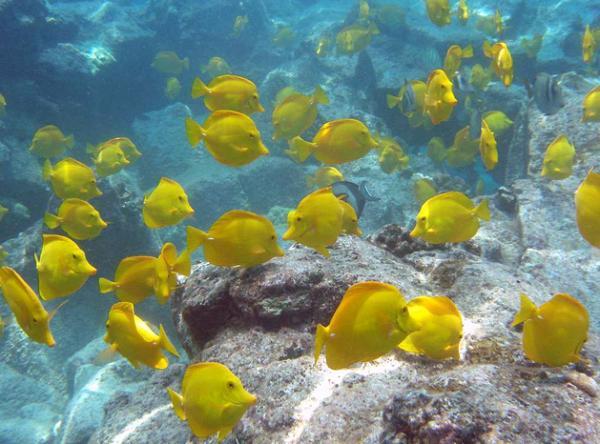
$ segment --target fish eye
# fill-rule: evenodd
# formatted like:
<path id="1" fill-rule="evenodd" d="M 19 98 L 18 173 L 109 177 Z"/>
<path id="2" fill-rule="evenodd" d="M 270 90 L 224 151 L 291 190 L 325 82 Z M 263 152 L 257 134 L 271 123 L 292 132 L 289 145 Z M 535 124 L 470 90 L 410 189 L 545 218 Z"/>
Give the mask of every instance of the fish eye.
<path id="1" fill-rule="evenodd" d="M 301 221 L 303 219 L 301 217 L 297 217 L 296 219 L 297 221 Z"/>
<path id="2" fill-rule="evenodd" d="M 89 182 L 92 184 L 96 184 L 96 180 L 94 179 L 93 179 Z"/>
<path id="3" fill-rule="evenodd" d="M 72 258 L 76 260 L 78 259 L 78 255 L 75 253 L 73 253 L 72 256 Z"/>
<path id="4" fill-rule="evenodd" d="M 248 136 L 252 139 L 254 139 L 256 137 L 254 133 L 249 133 Z"/>
<path id="5" fill-rule="evenodd" d="M 178 200 L 181 202 L 184 202 L 184 197 L 182 196 L 178 196 Z"/>
<path id="6" fill-rule="evenodd" d="M 271 240 L 276 240 L 276 236 L 275 235 L 271 235 Z"/>
<path id="7" fill-rule="evenodd" d="M 425 222 L 426 221 L 426 217 L 424 216 L 423 216 L 418 219 L 422 222 Z"/>
<path id="8" fill-rule="evenodd" d="M 107 321 L 105 325 L 108 330 L 110 323 Z"/>
<path id="9" fill-rule="evenodd" d="M 235 387 L 235 386 L 234 382 L 230 381 L 227 383 L 227 387 L 230 389 L 234 389 Z"/>
<path id="10" fill-rule="evenodd" d="M 33 323 L 37 324 L 38 323 L 38 319 L 36 317 L 32 317 L 32 319 Z"/>

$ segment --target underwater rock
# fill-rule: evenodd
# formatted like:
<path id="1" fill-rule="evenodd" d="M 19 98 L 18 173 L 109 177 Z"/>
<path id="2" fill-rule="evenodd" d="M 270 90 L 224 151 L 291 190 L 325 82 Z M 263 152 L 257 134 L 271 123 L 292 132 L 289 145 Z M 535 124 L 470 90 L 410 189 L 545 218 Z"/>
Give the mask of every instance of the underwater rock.
<path id="1" fill-rule="evenodd" d="M 396 257 L 401 258 L 416 251 L 427 250 L 446 249 L 449 247 L 445 244 L 439 245 L 430 244 L 419 238 L 412 238 L 409 234 L 411 230 L 402 227 L 398 225 L 391 224 L 383 227 L 369 237 L 369 241 L 393 254 Z"/>

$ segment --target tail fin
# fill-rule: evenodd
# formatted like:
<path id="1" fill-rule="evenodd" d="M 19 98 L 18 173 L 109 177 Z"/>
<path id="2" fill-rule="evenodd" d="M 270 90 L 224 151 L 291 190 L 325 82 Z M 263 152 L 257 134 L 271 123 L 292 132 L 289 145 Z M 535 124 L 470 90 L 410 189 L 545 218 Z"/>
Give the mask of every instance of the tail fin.
<path id="1" fill-rule="evenodd" d="M 44 223 L 51 229 L 55 229 L 59 227 L 63 219 L 53 214 L 46 212 L 43 219 Z"/>
<path id="2" fill-rule="evenodd" d="M 180 356 L 174 345 L 172 343 L 167 336 L 162 324 L 159 327 L 159 333 L 160 343 L 161 347 L 173 355 L 177 356 L 178 357 Z"/>
<path id="3" fill-rule="evenodd" d="M 467 45 L 467 46 L 462 49 L 462 58 L 472 58 L 474 54 L 472 45 L 470 44 Z"/>
<path id="4" fill-rule="evenodd" d="M 75 143 L 75 141 L 73 135 L 69 135 L 64 139 L 64 143 L 65 143 L 67 149 L 71 149 L 74 147 Z"/>
<path id="5" fill-rule="evenodd" d="M 201 125 L 196 122 L 191 118 L 187 117 L 185 121 L 185 125 L 186 133 L 189 143 L 194 147 L 202 141 L 205 136 L 205 132 Z"/>
<path id="6" fill-rule="evenodd" d="M 537 307 L 528 297 L 528 296 L 522 293 L 520 296 L 520 300 L 521 304 L 520 310 L 517 314 L 511 325 L 513 327 L 522 323 L 529 319 L 533 318 L 537 312 Z"/>
<path id="7" fill-rule="evenodd" d="M 207 86 L 200 78 L 196 77 L 194 80 L 192 87 L 192 98 L 197 99 L 195 98 L 201 97 L 210 93 L 210 90 Z"/>
<path id="8" fill-rule="evenodd" d="M 182 395 L 181 395 L 170 388 L 167 388 L 167 391 L 171 400 L 175 413 L 182 421 L 186 421 L 186 415 L 183 408 L 183 399 Z"/>
<path id="9" fill-rule="evenodd" d="M 315 340 L 314 361 L 314 365 L 318 364 L 317 363 L 323 347 L 326 343 L 329 337 L 329 329 L 320 324 L 317 325 Z"/>
<path id="10" fill-rule="evenodd" d="M 51 177 L 53 170 L 53 168 L 51 162 L 47 159 L 46 159 L 43 165 L 42 170 L 42 176 L 44 180 L 45 181 L 49 181 Z"/>
<path id="11" fill-rule="evenodd" d="M 323 89 L 318 85 L 317 85 L 313 93 L 313 99 L 316 103 L 325 104 L 329 104 L 329 99 L 327 95 Z"/>
<path id="12" fill-rule="evenodd" d="M 483 199 L 479 205 L 475 208 L 475 214 L 476 214 L 478 218 L 488 221 L 491 219 L 491 216 L 489 208 L 489 200 L 487 199 Z"/>
<path id="13" fill-rule="evenodd" d="M 116 283 L 104 278 L 99 278 L 99 289 L 101 294 L 104 294 L 109 293 L 115 291 L 118 287 L 117 283 Z"/>
<path id="14" fill-rule="evenodd" d="M 296 136 L 288 142 L 290 149 L 285 151 L 290 157 L 300 163 L 304 162 L 311 154 L 314 150 L 316 145 L 314 143 L 308 142 L 303 139 L 299 136 Z"/>
<path id="15" fill-rule="evenodd" d="M 96 151 L 96 146 L 90 143 L 87 143 L 86 146 L 86 153 L 88 154 L 95 155 Z"/>
<path id="16" fill-rule="evenodd" d="M 494 57 L 492 49 L 492 45 L 489 41 L 485 40 L 484 41 L 482 47 L 483 52 L 485 57 L 489 58 L 493 58 Z"/>
<path id="17" fill-rule="evenodd" d="M 187 57 L 183 59 L 183 65 L 185 70 L 189 70 L 190 63 L 189 62 L 189 58 Z"/>
<path id="18" fill-rule="evenodd" d="M 401 101 L 401 97 L 397 96 L 394 96 L 390 94 L 389 93 L 386 97 L 387 101 L 387 105 L 389 109 L 396 107 Z"/>
<path id="19" fill-rule="evenodd" d="M 191 275 L 191 254 L 195 251 L 206 241 L 208 234 L 201 230 L 191 226 L 187 226 L 187 245 L 180 255 L 177 259 L 173 267 L 174 271 L 182 275 L 187 276 Z"/>

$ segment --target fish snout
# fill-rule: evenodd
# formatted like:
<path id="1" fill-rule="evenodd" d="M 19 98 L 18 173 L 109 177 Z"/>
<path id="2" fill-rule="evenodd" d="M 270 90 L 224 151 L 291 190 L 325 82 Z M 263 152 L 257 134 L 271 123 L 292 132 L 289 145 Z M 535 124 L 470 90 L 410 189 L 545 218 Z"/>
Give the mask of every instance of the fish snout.
<path id="1" fill-rule="evenodd" d="M 261 103 L 259 102 L 257 105 L 257 112 L 265 112 L 265 110 Z"/>
<path id="2" fill-rule="evenodd" d="M 287 231 L 283 234 L 282 239 L 286 241 L 291 240 L 295 233 L 295 231 L 294 227 L 289 227 Z"/>
<path id="3" fill-rule="evenodd" d="M 259 145 L 259 151 L 260 155 L 267 155 L 269 154 L 269 150 L 268 149 L 264 144 L 265 143 L 260 142 Z"/>
<path id="4" fill-rule="evenodd" d="M 84 274 L 91 276 L 92 276 L 96 275 L 97 271 L 97 269 L 90 264 L 86 264 L 84 267 Z"/>
<path id="5" fill-rule="evenodd" d="M 452 91 L 450 90 L 445 93 L 443 98 L 444 102 L 450 105 L 455 105 L 459 102 L 458 101 L 456 97 Z"/>
<path id="6" fill-rule="evenodd" d="M 277 246 L 277 249 L 275 251 L 275 255 L 278 257 L 283 257 L 285 254 L 284 250 L 279 246 Z"/>

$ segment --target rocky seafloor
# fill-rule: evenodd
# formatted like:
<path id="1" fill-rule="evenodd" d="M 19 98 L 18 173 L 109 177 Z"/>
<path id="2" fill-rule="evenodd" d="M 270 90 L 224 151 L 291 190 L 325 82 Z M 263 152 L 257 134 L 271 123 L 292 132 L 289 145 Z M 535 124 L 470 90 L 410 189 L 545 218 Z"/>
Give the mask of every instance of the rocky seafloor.
<path id="1" fill-rule="evenodd" d="M 187 83 L 217 50 L 237 72 L 254 79 L 269 110 L 278 89 L 290 83 L 308 93 L 318 83 L 328 92 L 332 105 L 321 108 L 317 124 L 339 117 L 355 116 L 382 133 L 401 137 L 411 158 L 409 170 L 388 176 L 379 169 L 374 154 L 340 168 L 351 181 L 367 180 L 372 193 L 386 198 L 368 206 L 360 223 L 368 238 L 341 237 L 328 260 L 303 247 L 291 246 L 286 256 L 250 270 L 223 270 L 201 263 L 173 298 L 170 309 L 149 300 L 135 309 L 154 323 L 163 322 L 188 355 L 164 372 L 134 371 L 124 359 L 99 367 L 93 362 L 103 347 L 101 337 L 111 297 L 98 295 L 94 279 L 63 308 L 52 324 L 59 345 L 51 351 L 30 342 L 12 321 L 0 341 L 0 442 L 8 444 L 194 442 L 188 427 L 173 415 L 165 387 L 178 388 L 187 361 L 217 360 L 227 364 L 259 399 L 226 441 L 266 443 L 379 442 L 597 442 L 600 426 L 598 395 L 600 304 L 600 254 L 582 241 L 575 224 L 572 194 L 590 167 L 600 165 L 598 126 L 580 123 L 582 98 L 598 80 L 568 73 L 563 80 L 567 105 L 557 116 L 544 116 L 528 101 L 523 87 L 516 84 L 507 89 L 494 82 L 486 93 L 489 109 L 502 109 L 516 121 L 513 129 L 499 141 L 501 164 L 493 178 L 502 188 L 489 187 L 493 218 L 465 245 L 436 248 L 409 239 L 406 233 L 418 208 L 410 188 L 419 173 L 433 178 L 440 190 L 468 190 L 467 175 L 435 168 L 422 147 L 433 134 L 448 136 L 468 122 L 457 110 L 456 121 L 432 130 L 410 129 L 398 111 L 385 109 L 385 93 L 395 93 L 405 78 L 427 75 L 423 54 L 443 53 L 449 44 L 482 40 L 485 35 L 453 25 L 442 33 L 424 19 L 423 5 L 407 9 L 405 26 L 384 31 L 361 56 L 316 58 L 312 47 L 322 32 L 339 29 L 349 7 L 347 2 L 331 2 L 325 11 L 313 2 L 161 1 L 135 2 L 0 0 L 0 56 L 2 88 L 9 102 L 7 118 L 0 120 L 0 199 L 12 209 L 0 227 L 0 243 L 10 254 L 7 262 L 35 283 L 33 253 L 39 250 L 42 212 L 56 204 L 41 177 L 39 165 L 26 151 L 36 127 L 52 122 L 75 134 L 81 159 L 84 144 L 122 135 L 132 137 L 144 155 L 133 168 L 100 182 L 105 195 L 93 203 L 112 224 L 100 238 L 83 245 L 92 263 L 109 278 L 122 256 L 156 253 L 164 240 L 182 241 L 183 227 L 149 232 L 139 218 L 141 198 L 165 174 L 183 183 L 198 214 L 191 224 L 205 228 L 230 208 L 246 208 L 270 216 L 281 234 L 287 212 L 306 193 L 305 176 L 318 165 L 299 166 L 283 155 L 284 143 L 268 143 L 272 155 L 238 171 L 218 165 L 205 151 L 191 152 L 182 130 L 184 116 L 204 117 L 201 104 L 184 97 L 172 104 L 163 97 L 164 79 L 148 67 L 156 50 L 171 49 L 190 56 L 196 68 L 185 74 Z M 379 280 L 397 285 L 408 298 L 423 294 L 446 294 L 454 300 L 465 317 L 465 330 L 460 362 L 436 362 L 398 352 L 370 364 L 335 372 L 311 361 L 315 323 L 327 323 L 347 287 L 362 280 Z M 587 305 L 593 326 L 581 363 L 554 370 L 526 361 L 520 349 L 520 332 L 510 327 L 522 291 L 539 304 L 558 292 L 569 292 Z M 515 43 L 525 22 L 532 35 L 549 27 L 534 70 L 556 72 L 580 69 L 580 16 L 594 13 L 597 2 L 566 1 L 544 11 L 520 1 L 503 2 L 502 9 L 512 22 L 506 38 Z M 578 151 L 573 177 L 559 182 L 542 181 L 538 173 L 546 145 L 564 131 Z M 278 22 L 309 29 L 288 51 L 273 47 L 269 39 Z M 234 16 L 245 13 L 251 18 L 248 33 L 241 41 L 228 37 Z M 531 63 L 515 52 L 516 78 L 532 76 Z M 270 139 L 269 112 L 255 117 L 266 141 Z M 23 46 L 17 54 L 11 44 L 18 36 Z M 6 319 L 9 311 L 1 304 L 0 315 Z"/>

